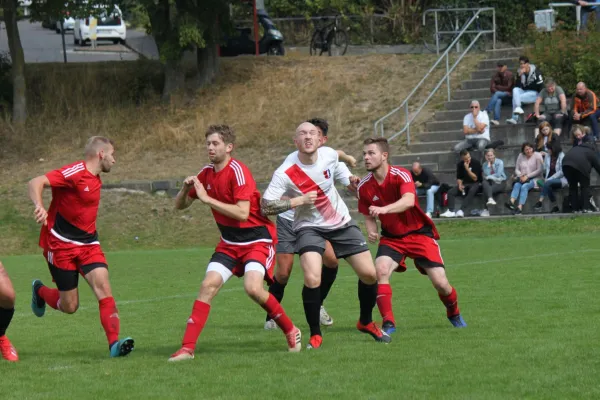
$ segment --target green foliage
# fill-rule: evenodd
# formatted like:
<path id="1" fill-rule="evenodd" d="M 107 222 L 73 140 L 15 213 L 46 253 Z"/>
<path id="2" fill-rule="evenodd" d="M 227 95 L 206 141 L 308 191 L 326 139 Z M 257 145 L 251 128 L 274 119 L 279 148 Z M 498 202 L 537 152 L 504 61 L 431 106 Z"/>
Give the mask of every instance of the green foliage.
<path id="1" fill-rule="evenodd" d="M 532 39 L 532 45 L 528 51 L 531 62 L 537 65 L 546 76 L 552 76 L 563 89 L 569 93 L 574 92 L 577 82 L 584 81 L 592 91 L 600 92 L 600 61 L 597 56 L 600 52 L 600 32 L 583 32 L 579 34 L 570 30 L 557 29 L 551 33 L 530 31 L 530 35 Z"/>

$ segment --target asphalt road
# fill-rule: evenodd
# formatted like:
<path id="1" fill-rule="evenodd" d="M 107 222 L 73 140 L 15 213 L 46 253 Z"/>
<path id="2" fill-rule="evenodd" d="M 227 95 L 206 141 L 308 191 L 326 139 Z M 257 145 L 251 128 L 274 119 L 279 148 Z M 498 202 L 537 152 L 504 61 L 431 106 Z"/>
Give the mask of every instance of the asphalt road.
<path id="1" fill-rule="evenodd" d="M 61 35 L 52 30 L 46 29 L 41 27 L 41 23 L 32 23 L 28 21 L 19 21 L 19 31 L 24 51 L 25 59 L 26 63 L 49 62 L 63 62 L 63 55 Z M 125 47 L 120 45 L 116 46 L 109 42 L 100 42 L 97 50 L 93 51 L 88 47 L 83 51 L 76 51 L 75 48 L 80 49 L 78 46 L 74 46 L 72 32 L 65 33 L 65 39 L 67 58 L 67 62 L 92 62 L 103 61 L 136 60 L 138 55 Z M 9 51 L 4 23 L 0 30 L 0 51 Z M 131 31 L 134 36 L 141 33 L 128 30 L 128 37 Z"/>

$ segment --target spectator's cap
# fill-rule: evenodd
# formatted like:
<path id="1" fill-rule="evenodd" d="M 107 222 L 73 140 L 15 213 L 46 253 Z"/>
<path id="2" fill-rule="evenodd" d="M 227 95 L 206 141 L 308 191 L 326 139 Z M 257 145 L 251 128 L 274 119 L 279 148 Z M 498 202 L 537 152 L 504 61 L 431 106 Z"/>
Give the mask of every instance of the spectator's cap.
<path id="1" fill-rule="evenodd" d="M 503 67 L 507 65 L 507 63 L 506 62 L 501 60 L 502 61 L 498 61 L 497 63 L 497 67 Z"/>

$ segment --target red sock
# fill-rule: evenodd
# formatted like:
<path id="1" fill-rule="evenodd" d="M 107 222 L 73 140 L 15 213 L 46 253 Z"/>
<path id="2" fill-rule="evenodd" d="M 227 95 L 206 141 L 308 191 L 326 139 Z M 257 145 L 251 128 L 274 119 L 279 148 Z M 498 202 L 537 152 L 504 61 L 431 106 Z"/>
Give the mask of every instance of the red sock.
<path id="1" fill-rule="evenodd" d="M 261 305 L 263 309 L 267 312 L 269 317 L 275 321 L 282 331 L 286 334 L 292 331 L 294 327 L 294 325 L 291 320 L 286 314 L 283 308 L 277 300 L 272 294 L 269 294 L 269 298 L 265 304 Z"/>
<path id="2" fill-rule="evenodd" d="M 103 299 L 99 300 L 99 307 L 100 317 L 101 323 L 105 331 L 108 340 L 109 346 L 118 340 L 120 328 L 120 321 L 115 301 L 113 297 L 108 297 Z"/>
<path id="3" fill-rule="evenodd" d="M 211 306 L 209 304 L 196 300 L 194 303 L 192 313 L 187 322 L 187 326 L 183 337 L 182 346 L 193 351 L 195 349 L 197 340 L 203 329 L 209 315 Z"/>
<path id="4" fill-rule="evenodd" d="M 45 286 L 41 286 L 38 291 L 38 295 L 52 308 L 58 310 L 58 302 L 60 297 L 58 289 L 52 289 Z"/>
<path id="5" fill-rule="evenodd" d="M 456 289 L 452 288 L 452 292 L 446 296 L 439 294 L 439 297 L 447 309 L 447 317 L 451 317 L 461 313 L 458 306 L 458 301 Z"/>
<path id="6" fill-rule="evenodd" d="M 395 320 L 394 315 L 392 309 L 392 289 L 390 284 L 379 284 L 377 292 L 377 305 L 379 309 L 381 315 L 384 322 L 387 321 L 391 322 L 395 325 Z"/>

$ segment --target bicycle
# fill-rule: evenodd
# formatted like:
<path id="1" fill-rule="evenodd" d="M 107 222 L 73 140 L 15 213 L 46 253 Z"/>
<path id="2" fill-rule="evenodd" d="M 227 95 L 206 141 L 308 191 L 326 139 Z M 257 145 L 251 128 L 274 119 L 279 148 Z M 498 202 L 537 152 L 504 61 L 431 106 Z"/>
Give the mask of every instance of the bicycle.
<path id="1" fill-rule="evenodd" d="M 320 28 L 316 28 L 312 36 L 310 44 L 310 56 L 318 54 L 320 56 L 326 51 L 330 57 L 336 55 L 342 56 L 346 53 L 348 45 L 348 35 L 345 29 L 342 28 L 338 22 L 340 16 L 336 16 L 333 22 L 328 24 L 326 23 L 329 18 L 323 18 L 324 25 Z"/>

